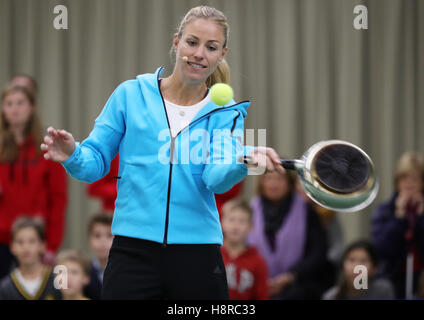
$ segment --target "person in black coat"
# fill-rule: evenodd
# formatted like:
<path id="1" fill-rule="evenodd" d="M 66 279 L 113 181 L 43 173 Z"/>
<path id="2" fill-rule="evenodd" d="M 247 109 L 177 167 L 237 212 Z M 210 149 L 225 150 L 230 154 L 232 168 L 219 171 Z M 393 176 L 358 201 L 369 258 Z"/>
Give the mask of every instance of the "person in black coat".
<path id="1" fill-rule="evenodd" d="M 372 220 L 372 237 L 373 243 L 382 259 L 382 264 L 379 274 L 391 280 L 394 285 L 397 298 L 404 298 L 406 285 L 406 265 L 407 255 L 412 256 L 414 260 L 413 269 L 413 290 L 416 292 L 419 274 L 424 270 L 424 159 L 422 155 L 412 152 L 408 152 L 401 157 L 397 165 L 395 175 L 395 191 L 389 200 L 379 205 L 373 215 Z"/>

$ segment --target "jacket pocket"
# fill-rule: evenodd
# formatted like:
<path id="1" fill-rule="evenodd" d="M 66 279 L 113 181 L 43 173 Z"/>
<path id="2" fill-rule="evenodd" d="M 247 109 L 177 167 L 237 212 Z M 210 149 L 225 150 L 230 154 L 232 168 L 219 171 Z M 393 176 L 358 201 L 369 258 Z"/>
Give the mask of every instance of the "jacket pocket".
<path id="1" fill-rule="evenodd" d="M 130 183 L 131 183 L 128 178 L 127 171 L 127 166 L 128 165 L 124 164 L 121 172 L 119 172 L 117 182 L 117 197 L 115 201 L 115 207 L 120 210 L 125 210 L 125 209 L 128 204 L 128 197 L 130 190 Z"/>

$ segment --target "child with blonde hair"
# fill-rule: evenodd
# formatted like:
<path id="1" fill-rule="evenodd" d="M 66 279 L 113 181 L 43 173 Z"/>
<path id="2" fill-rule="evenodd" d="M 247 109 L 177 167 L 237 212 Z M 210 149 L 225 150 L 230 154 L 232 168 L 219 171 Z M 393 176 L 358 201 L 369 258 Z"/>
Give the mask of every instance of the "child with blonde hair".
<path id="1" fill-rule="evenodd" d="M 57 265 L 64 267 L 65 275 L 61 272 L 60 276 L 66 281 L 62 284 L 61 289 L 64 300 L 88 300 L 83 291 L 85 286 L 89 284 L 91 268 L 89 258 L 81 251 L 74 249 L 70 249 L 60 252 L 56 261 Z"/>

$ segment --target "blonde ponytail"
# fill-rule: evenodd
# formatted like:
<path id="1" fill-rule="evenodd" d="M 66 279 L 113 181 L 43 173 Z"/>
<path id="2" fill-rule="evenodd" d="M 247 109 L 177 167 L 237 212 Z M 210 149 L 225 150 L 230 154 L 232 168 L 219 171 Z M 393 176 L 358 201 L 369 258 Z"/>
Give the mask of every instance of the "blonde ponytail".
<path id="1" fill-rule="evenodd" d="M 214 72 L 208 77 L 206 81 L 206 85 L 209 87 L 217 83 L 224 83 L 229 84 L 230 82 L 230 69 L 228 64 L 225 59 L 223 59 Z"/>

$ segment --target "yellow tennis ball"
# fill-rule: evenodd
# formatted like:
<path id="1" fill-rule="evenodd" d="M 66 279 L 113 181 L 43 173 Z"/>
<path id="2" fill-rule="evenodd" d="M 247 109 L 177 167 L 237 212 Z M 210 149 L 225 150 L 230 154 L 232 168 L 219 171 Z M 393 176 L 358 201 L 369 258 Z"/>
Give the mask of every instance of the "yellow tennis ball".
<path id="1" fill-rule="evenodd" d="M 228 85 L 224 83 L 216 83 L 211 87 L 210 92 L 210 97 L 213 102 L 217 105 L 222 106 L 227 104 L 233 97 L 233 89 Z"/>

